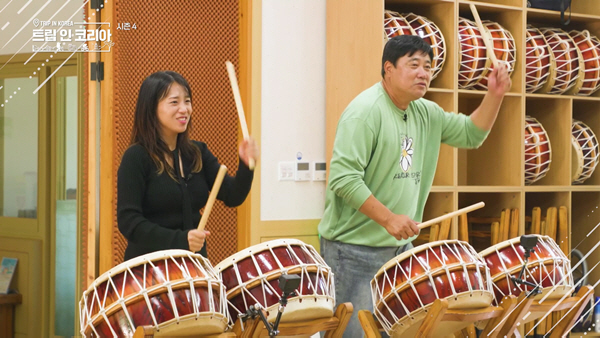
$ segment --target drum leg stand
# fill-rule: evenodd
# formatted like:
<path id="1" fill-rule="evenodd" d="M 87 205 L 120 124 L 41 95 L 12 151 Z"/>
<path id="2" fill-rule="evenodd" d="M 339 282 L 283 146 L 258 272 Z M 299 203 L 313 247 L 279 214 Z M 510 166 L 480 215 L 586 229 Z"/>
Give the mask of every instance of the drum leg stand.
<path id="1" fill-rule="evenodd" d="M 318 332 L 325 331 L 325 338 L 341 338 L 351 317 L 353 310 L 352 304 L 348 302 L 338 305 L 333 317 L 305 321 L 281 323 L 278 328 L 279 335 L 286 336 L 313 335 Z M 269 330 L 264 325 L 260 319 L 256 318 L 247 320 L 242 332 L 241 320 L 237 320 L 233 328 L 233 332 L 239 337 L 250 338 L 269 337 Z"/>
<path id="2" fill-rule="evenodd" d="M 133 338 L 139 338 L 154 337 L 156 332 L 154 326 L 139 326 L 134 333 Z M 233 332 L 223 332 L 225 333 L 206 335 L 197 336 L 195 337 L 210 338 L 230 338 L 237 337 L 237 335 Z"/>
<path id="3" fill-rule="evenodd" d="M 500 336 L 510 336 L 516 331 L 518 323 L 523 324 L 521 319 L 528 313 L 542 313 L 546 314 L 552 312 L 569 311 L 556 325 L 549 334 L 550 338 L 564 337 L 568 334 L 583 311 L 587 302 L 593 297 L 593 288 L 589 285 L 584 285 L 575 296 L 566 298 L 562 302 L 560 299 L 546 300 L 540 304 L 540 302 L 528 297 L 524 290 L 518 298 L 517 306 L 510 316 L 507 320 L 507 324 L 500 331 Z"/>
<path id="4" fill-rule="evenodd" d="M 454 310 L 448 309 L 448 302 L 444 299 L 436 299 L 428 311 L 426 317 L 419 327 L 416 337 L 433 337 L 432 334 L 437 327 L 447 321 L 475 323 L 487 320 L 486 328 L 490 335 L 480 336 L 493 338 L 502 336 L 495 334 L 493 330 L 495 326 L 503 326 L 502 319 L 506 317 L 515 306 L 517 299 L 513 296 L 507 296 L 502 301 L 499 307 L 490 306 L 486 308 L 463 310 Z M 360 310 L 358 314 L 359 320 L 367 338 L 381 338 L 380 332 L 384 329 L 369 310 Z"/>

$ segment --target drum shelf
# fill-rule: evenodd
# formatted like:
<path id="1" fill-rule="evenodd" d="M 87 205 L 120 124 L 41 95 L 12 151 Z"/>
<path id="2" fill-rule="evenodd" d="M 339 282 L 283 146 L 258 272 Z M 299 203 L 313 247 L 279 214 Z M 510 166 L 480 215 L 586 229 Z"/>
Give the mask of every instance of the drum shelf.
<path id="1" fill-rule="evenodd" d="M 600 7 L 597 0 L 584 0 L 572 1 L 571 23 L 567 26 L 560 24 L 560 12 L 527 8 L 524 0 L 387 0 L 375 1 L 347 0 L 327 0 L 326 97 L 326 153 L 331 155 L 337 122 L 344 109 L 355 96 L 381 79 L 380 75 L 384 9 L 402 13 L 412 13 L 426 17 L 437 25 L 443 34 L 447 48 L 444 66 L 433 81 L 425 97 L 437 103 L 446 111 L 470 114 L 481 102 L 486 91 L 458 88 L 460 65 L 459 17 L 473 20 L 469 5 L 475 2 L 481 19 L 495 21 L 511 32 L 516 44 L 516 64 L 512 76 L 513 86 L 504 99 L 498 118 L 486 142 L 477 150 L 459 150 L 443 145 L 440 150 L 437 169 L 422 219 L 427 220 L 483 200 L 487 206 L 468 216 L 481 217 L 498 217 L 503 209 L 518 209 L 519 229 L 527 229 L 533 207 L 540 207 L 545 214 L 549 207 L 567 206 L 567 252 L 576 247 L 586 255 L 600 239 L 600 227 L 590 234 L 600 222 L 600 170 L 596 170 L 581 186 L 571 184 L 574 169 L 571 162 L 573 152 L 571 127 L 573 119 L 582 121 L 598 136 L 600 132 L 600 90 L 587 96 L 526 93 L 526 67 L 527 25 L 580 31 L 586 30 L 600 38 Z M 545 128 L 551 143 L 552 162 L 546 176 L 530 185 L 525 184 L 525 115 L 535 117 Z M 454 218 L 448 239 L 458 239 L 459 220 Z M 586 260 L 592 265 L 600 260 L 600 253 L 592 252 Z M 600 270 L 590 272 L 589 283 L 593 284 L 600 279 Z M 429 240 L 426 235 L 418 239 L 421 243 Z M 348 72 L 358 67 L 361 72 Z M 595 292 L 600 295 L 600 286 Z"/>

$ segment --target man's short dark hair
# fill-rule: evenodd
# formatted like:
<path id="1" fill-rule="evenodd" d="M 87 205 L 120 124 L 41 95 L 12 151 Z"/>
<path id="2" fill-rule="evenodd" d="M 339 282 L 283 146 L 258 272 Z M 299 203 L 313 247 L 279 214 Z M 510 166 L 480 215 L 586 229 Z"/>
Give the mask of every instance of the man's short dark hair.
<path id="1" fill-rule="evenodd" d="M 384 65 L 386 61 L 390 61 L 395 66 L 398 59 L 406 55 L 411 56 L 417 52 L 420 52 L 429 56 L 431 61 L 433 61 L 433 50 L 429 44 L 420 37 L 415 35 L 400 35 L 389 39 L 384 48 L 382 60 L 381 74 L 383 78 L 385 74 Z"/>

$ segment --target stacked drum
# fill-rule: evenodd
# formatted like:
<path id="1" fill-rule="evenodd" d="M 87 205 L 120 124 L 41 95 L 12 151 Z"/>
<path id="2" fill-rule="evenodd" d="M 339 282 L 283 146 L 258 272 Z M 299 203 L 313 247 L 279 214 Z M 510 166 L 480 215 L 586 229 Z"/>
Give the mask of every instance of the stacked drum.
<path id="1" fill-rule="evenodd" d="M 483 35 L 474 22 L 461 17 L 459 20 L 459 36 L 460 48 L 459 61 L 460 65 L 458 81 L 459 88 L 485 90 L 487 89 L 487 76 L 492 69 L 491 59 L 487 54 L 487 50 L 483 39 Z M 487 32 L 487 36 L 490 36 L 496 58 L 500 62 L 504 63 L 508 69 L 509 75 L 512 74 L 516 60 L 516 45 L 512 34 L 498 23 L 484 20 L 482 23 L 484 28 Z"/>
<path id="2" fill-rule="evenodd" d="M 526 35 L 526 93 L 564 94 L 588 96 L 600 89 L 600 41 L 586 30 L 581 31 L 573 30 L 568 33 L 558 28 L 544 28 L 538 29 L 528 24 Z"/>
<path id="3" fill-rule="evenodd" d="M 424 39 L 432 48 L 434 57 L 432 61 L 432 80 L 439 74 L 445 61 L 446 55 L 446 50 L 444 38 L 440 29 L 431 21 L 425 17 L 411 13 L 405 14 L 400 14 L 396 12 L 386 10 L 384 14 L 384 28 L 385 38 L 388 39 L 400 35 L 417 35 Z"/>
<path id="4" fill-rule="evenodd" d="M 531 184 L 541 179 L 546 175 L 550 168 L 551 160 L 551 147 L 549 138 L 544 127 L 540 124 L 538 120 L 530 116 L 526 116 L 525 121 L 525 184 Z"/>
<path id="5" fill-rule="evenodd" d="M 599 160 L 599 147 L 597 138 L 591 129 L 587 125 L 580 121 L 574 119 L 572 125 L 571 133 L 572 132 L 571 142 L 573 147 L 572 154 L 572 184 L 581 184 L 591 176 L 595 170 Z"/>

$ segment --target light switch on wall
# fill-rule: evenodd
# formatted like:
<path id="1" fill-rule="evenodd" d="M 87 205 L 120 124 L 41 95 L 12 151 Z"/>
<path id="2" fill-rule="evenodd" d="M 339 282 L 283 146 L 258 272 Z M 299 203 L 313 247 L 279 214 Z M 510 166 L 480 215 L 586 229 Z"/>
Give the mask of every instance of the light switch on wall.
<path id="1" fill-rule="evenodd" d="M 293 181 L 295 178 L 295 162 L 279 162 L 279 164 L 278 177 L 280 181 L 289 180 Z"/>

